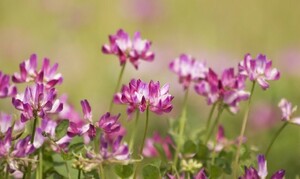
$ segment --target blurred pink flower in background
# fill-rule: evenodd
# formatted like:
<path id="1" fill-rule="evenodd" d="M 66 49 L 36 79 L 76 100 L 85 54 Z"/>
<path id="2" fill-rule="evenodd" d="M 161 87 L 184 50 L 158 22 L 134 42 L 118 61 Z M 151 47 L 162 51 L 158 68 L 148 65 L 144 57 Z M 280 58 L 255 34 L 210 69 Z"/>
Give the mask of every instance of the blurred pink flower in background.
<path id="1" fill-rule="evenodd" d="M 278 115 L 277 111 L 279 111 L 270 103 L 263 102 L 259 102 L 254 105 L 252 110 L 253 112 L 249 114 L 249 121 L 251 126 L 256 129 L 260 129 L 261 130 L 270 128 L 275 124 L 277 123 L 278 119 Z"/>

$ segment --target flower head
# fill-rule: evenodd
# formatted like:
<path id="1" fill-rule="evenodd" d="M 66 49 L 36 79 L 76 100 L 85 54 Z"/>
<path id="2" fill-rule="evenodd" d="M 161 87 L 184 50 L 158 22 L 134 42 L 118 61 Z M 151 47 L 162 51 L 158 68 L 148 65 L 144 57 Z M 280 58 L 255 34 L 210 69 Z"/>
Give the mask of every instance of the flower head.
<path id="1" fill-rule="evenodd" d="M 240 74 L 248 77 L 252 81 L 257 81 L 260 86 L 265 90 L 269 88 L 269 84 L 267 81 L 273 80 L 277 80 L 280 78 L 280 74 L 278 70 L 276 68 L 272 68 L 272 61 L 268 59 L 265 55 L 259 54 L 256 59 L 252 58 L 250 54 L 246 54 L 244 58 L 244 60 L 239 63 L 239 68 Z"/>
<path id="2" fill-rule="evenodd" d="M 208 178 L 205 172 L 204 168 L 202 168 L 196 175 L 194 178 L 195 179 L 208 179 Z"/>
<path id="3" fill-rule="evenodd" d="M 297 106 L 292 107 L 292 103 L 283 98 L 279 103 L 278 106 L 280 108 L 282 112 L 282 120 L 292 123 L 299 125 L 300 125 L 300 117 L 295 117 L 294 119 L 293 114 L 297 109 Z"/>
<path id="4" fill-rule="evenodd" d="M 205 79 L 208 72 L 208 69 L 203 62 L 195 60 L 194 58 L 189 55 L 183 54 L 181 54 L 181 55 L 170 63 L 169 68 L 175 73 L 179 76 L 179 82 L 183 84 L 185 90 L 186 89 L 190 86 L 191 81 L 192 82 L 198 82 L 203 79 Z"/>
<path id="5" fill-rule="evenodd" d="M 111 133 L 118 132 L 120 129 L 121 125 L 118 121 L 118 120 L 120 116 L 120 114 L 119 114 L 115 116 L 110 116 L 112 115 L 108 112 L 102 116 L 101 117 L 97 124 L 98 124 L 98 127 L 102 129 L 105 133 Z"/>
<path id="6" fill-rule="evenodd" d="M 172 99 L 173 101 L 173 95 L 172 97 L 169 93 L 169 85 L 165 85 L 162 87 L 160 87 L 160 83 L 151 81 L 147 84 L 140 80 L 138 80 L 132 79 L 127 87 L 125 84 L 122 88 L 121 92 L 116 94 L 114 98 L 114 102 L 118 104 L 126 104 L 128 105 L 127 112 L 129 115 L 131 114 L 136 110 L 143 112 L 148 108 L 149 108 L 149 110 L 157 114 L 167 113 L 171 111 L 173 107 L 171 103 Z"/>
<path id="7" fill-rule="evenodd" d="M 10 76 L 3 74 L 0 70 L 0 98 L 11 97 L 15 96 L 17 93 L 17 88 L 13 85 L 10 84 Z"/>
<path id="8" fill-rule="evenodd" d="M 141 36 L 139 32 L 136 32 L 134 35 L 133 40 L 130 39 L 128 34 L 120 28 L 115 35 L 110 35 L 109 38 L 109 44 L 105 44 L 102 48 L 102 52 L 106 54 L 113 54 L 119 57 L 120 63 L 122 65 L 124 65 L 127 61 L 128 60 L 133 64 L 136 69 L 138 68 L 139 60 L 152 61 L 154 60 L 154 53 L 150 51 L 151 43 L 151 42 L 147 40 L 141 39 Z"/>
<path id="9" fill-rule="evenodd" d="M 150 138 L 146 139 L 145 145 L 143 149 L 143 155 L 147 157 L 156 157 L 158 156 L 158 152 L 156 148 L 155 149 L 155 145 L 161 145 L 167 158 L 170 159 L 172 159 L 172 153 L 170 147 L 170 145 L 173 145 L 172 139 L 168 136 L 166 138 L 162 138 L 159 134 L 160 133 L 155 132 L 152 138 Z"/>
<path id="10" fill-rule="evenodd" d="M 24 122 L 28 120 L 33 118 L 36 115 L 42 118 L 44 118 L 46 114 L 52 113 L 56 113 L 60 112 L 63 108 L 63 104 L 57 99 L 56 98 L 56 90 L 53 88 L 49 89 L 49 90 L 45 88 L 43 84 L 35 84 L 34 86 L 28 87 L 26 88 L 24 93 L 22 94 L 17 94 L 12 100 L 12 102 L 15 108 L 21 111 L 21 121 Z"/>
<path id="11" fill-rule="evenodd" d="M 45 58 L 44 58 L 41 70 L 37 70 L 37 56 L 36 54 L 32 54 L 29 59 L 21 63 L 19 67 L 20 69 L 20 73 L 14 73 L 12 80 L 16 83 L 32 82 L 31 81 L 38 83 L 43 84 L 48 88 L 52 88 L 57 84 L 61 84 L 63 79 L 61 74 L 56 72 L 58 67 L 58 63 L 54 64 L 51 68 L 49 59 Z"/>

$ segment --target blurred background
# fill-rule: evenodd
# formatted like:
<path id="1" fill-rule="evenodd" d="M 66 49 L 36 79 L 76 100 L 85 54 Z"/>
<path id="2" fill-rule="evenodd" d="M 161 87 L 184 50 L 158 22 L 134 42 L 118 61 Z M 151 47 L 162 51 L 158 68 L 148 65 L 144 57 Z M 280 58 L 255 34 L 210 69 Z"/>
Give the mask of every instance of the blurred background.
<path id="1" fill-rule="evenodd" d="M 131 65 L 127 65 L 123 82 L 127 84 L 131 78 L 140 78 L 146 81 L 153 80 L 171 84 L 171 93 L 175 96 L 174 103 L 174 110 L 169 115 L 159 116 L 152 115 L 151 125 L 156 129 L 166 133 L 167 117 L 178 118 L 182 101 L 183 91 L 177 80 L 177 76 L 168 70 L 168 63 L 182 53 L 188 53 L 200 60 L 206 61 L 207 65 L 219 72 L 225 68 L 237 65 L 243 58 L 244 54 L 249 53 L 255 56 L 259 53 L 265 54 L 273 61 L 273 65 L 281 71 L 282 77 L 280 81 L 272 82 L 270 89 L 266 91 L 256 88 L 247 132 L 249 143 L 257 147 L 260 152 L 264 152 L 272 136 L 282 124 L 280 120 L 280 111 L 277 105 L 280 99 L 284 97 L 296 104 L 300 104 L 299 82 L 300 74 L 299 68 L 300 64 L 300 1 L 295 0 L 283 1 L 279 0 L 267 1 L 254 0 L 250 1 L 216 1 L 192 0 L 186 1 L 164 0 L 91 0 L 87 1 L 73 0 L 34 0 L 22 1 L 0 0 L 0 69 L 4 72 L 10 74 L 18 70 L 18 64 L 29 57 L 33 53 L 37 53 L 41 64 L 42 58 L 46 57 L 50 58 L 52 63 L 59 62 L 59 71 L 64 75 L 64 84 L 58 87 L 60 94 L 67 93 L 71 102 L 80 110 L 79 100 L 84 99 L 89 99 L 96 119 L 107 110 L 120 71 L 119 62 L 116 57 L 101 54 L 101 46 L 108 41 L 108 35 L 113 34 L 121 27 L 131 35 L 136 31 L 141 31 L 142 37 L 153 41 L 152 48 L 156 55 L 154 63 L 142 62 L 137 72 Z M 268 163 L 269 173 L 282 168 L 286 169 L 288 179 L 300 174 L 300 126 L 290 125 L 281 135 L 270 154 Z M 187 131 L 202 129 L 210 108 L 205 104 L 205 99 L 191 92 L 188 111 L 189 122 Z M 241 104 L 241 110 L 238 115 L 224 114 L 222 120 L 228 138 L 232 139 L 238 135 L 245 104 Z M 1 100 L 0 105 L 0 110 L 7 112 L 16 112 L 13 107 L 8 105 L 9 100 Z M 115 112 L 125 112 L 125 106 L 115 106 Z M 152 127 L 149 132 L 149 136 L 155 131 Z"/>

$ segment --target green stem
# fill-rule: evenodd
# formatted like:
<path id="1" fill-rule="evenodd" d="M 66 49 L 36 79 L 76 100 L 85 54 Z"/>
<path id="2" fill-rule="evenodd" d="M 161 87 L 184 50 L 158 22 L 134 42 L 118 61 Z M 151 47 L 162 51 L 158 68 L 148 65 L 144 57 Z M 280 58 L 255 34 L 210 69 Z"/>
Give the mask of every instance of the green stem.
<path id="1" fill-rule="evenodd" d="M 7 162 L 6 168 L 5 179 L 8 179 L 9 177 L 9 164 Z"/>
<path id="2" fill-rule="evenodd" d="M 78 177 L 76 178 L 80 179 L 81 177 L 81 169 L 78 169 Z"/>
<path id="3" fill-rule="evenodd" d="M 43 179 L 43 148 L 42 146 L 39 150 L 39 155 L 38 170 L 37 171 L 38 175 L 36 175 L 37 177 L 35 178 L 39 179 Z"/>
<path id="4" fill-rule="evenodd" d="M 142 144 L 139 151 L 139 155 L 142 155 L 143 150 L 144 146 L 145 138 L 146 140 L 146 135 L 148 130 L 149 116 L 149 105 L 146 110 L 146 120 L 144 132 L 142 142 Z M 133 179 L 136 179 L 137 175 L 137 171 L 139 167 L 139 163 L 138 163 L 135 168 L 134 176 Z"/>
<path id="5" fill-rule="evenodd" d="M 116 87 L 114 91 L 114 94 L 112 95 L 115 95 L 119 89 L 123 75 L 125 69 L 126 63 L 123 65 L 122 66 L 118 79 Z M 109 112 L 111 112 L 113 107 L 114 101 L 113 103 L 114 99 L 112 99 L 112 100 L 109 107 Z"/>
<path id="6" fill-rule="evenodd" d="M 233 178 L 237 178 L 237 173 L 239 160 L 241 145 L 243 140 L 242 139 L 245 133 L 247 122 L 249 114 L 250 107 L 252 98 L 254 91 L 256 82 L 254 81 L 252 84 L 252 86 L 251 91 L 248 103 L 243 120 L 242 126 L 239 137 L 238 143 L 237 150 L 235 158 L 234 168 L 233 173 Z"/>
<path id="7" fill-rule="evenodd" d="M 186 121 L 186 111 L 187 101 L 188 97 L 189 89 L 186 89 L 186 90 L 183 102 L 183 106 L 179 123 L 179 134 L 177 142 L 177 145 L 174 157 L 174 163 L 173 161 L 174 168 L 178 168 L 176 166 L 177 164 L 179 152 L 181 148 L 182 142 L 182 140 L 184 132 Z"/>
<path id="8" fill-rule="evenodd" d="M 101 162 L 99 167 L 100 169 L 100 173 L 101 179 L 105 179 L 105 175 L 104 170 L 102 163 Z"/>
<path id="9" fill-rule="evenodd" d="M 216 127 L 219 123 L 220 117 L 224 109 L 223 105 L 224 104 L 220 103 L 219 110 L 215 120 L 205 140 L 204 144 L 207 145 L 208 142 Z"/>
<path id="10" fill-rule="evenodd" d="M 139 114 L 140 114 L 139 110 L 136 110 L 136 114 L 135 123 L 132 135 L 130 141 L 129 149 L 131 149 L 133 151 L 132 147 L 134 146 L 134 140 L 136 135 L 137 129 L 138 131 L 138 126 Z"/>
<path id="11" fill-rule="evenodd" d="M 269 152 L 272 146 L 276 140 L 279 135 L 287 125 L 288 123 L 289 122 L 284 122 L 284 123 L 281 127 L 276 133 L 274 137 L 268 147 L 266 151 L 265 156 L 267 158 Z"/>
<path id="12" fill-rule="evenodd" d="M 67 162 L 67 161 L 64 162 L 68 176 L 68 179 L 71 179 L 71 177 L 69 169 Z"/>
<path id="13" fill-rule="evenodd" d="M 206 125 L 206 129 L 209 129 L 212 117 L 213 114 L 217 103 L 218 102 L 214 103 L 210 111 L 208 119 Z"/>
<path id="14" fill-rule="evenodd" d="M 38 119 L 37 113 L 36 111 L 32 112 L 34 113 L 34 121 L 32 129 L 31 144 L 33 144 L 35 135 L 36 127 Z M 27 168 L 28 175 L 26 177 L 29 179 L 31 178 L 31 173 L 32 163 L 30 162 L 28 166 L 28 170 Z"/>

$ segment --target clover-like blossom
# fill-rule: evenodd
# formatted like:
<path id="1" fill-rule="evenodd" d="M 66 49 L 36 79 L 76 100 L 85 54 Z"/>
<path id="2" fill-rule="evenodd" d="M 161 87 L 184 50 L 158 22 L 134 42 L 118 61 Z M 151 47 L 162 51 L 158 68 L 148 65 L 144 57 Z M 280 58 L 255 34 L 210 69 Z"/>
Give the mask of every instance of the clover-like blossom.
<path id="1" fill-rule="evenodd" d="M 97 127 L 101 128 L 105 133 L 112 133 L 116 132 L 120 130 L 121 125 L 118 121 L 118 120 L 120 116 L 120 114 L 116 115 L 117 116 L 113 116 L 108 112 L 103 115 L 102 115 L 100 119 L 97 123 Z"/>
<path id="2" fill-rule="evenodd" d="M 0 112 L 0 138 L 2 138 L 2 136 L 5 136 L 9 128 L 14 127 L 13 134 L 13 138 L 17 138 L 20 137 L 23 132 L 25 128 L 25 123 L 23 123 L 19 120 L 13 121 L 12 117 L 13 116 L 2 112 Z"/>
<path id="3" fill-rule="evenodd" d="M 57 99 L 56 98 L 56 90 L 53 88 L 49 89 L 45 88 L 43 84 L 35 84 L 34 86 L 28 87 L 26 88 L 24 93 L 22 94 L 17 94 L 12 100 L 12 102 L 15 108 L 21 111 L 21 121 L 24 122 L 38 116 L 39 117 L 44 118 L 47 114 L 51 114 L 60 112 L 63 108 L 63 104 Z"/>
<path id="4" fill-rule="evenodd" d="M 15 96 L 17 93 L 17 88 L 13 85 L 10 84 L 10 76 L 5 74 L 3 74 L 0 70 L 0 98 L 11 97 Z"/>
<path id="5" fill-rule="evenodd" d="M 300 125 L 300 117 L 293 117 L 293 113 L 297 110 L 297 106 L 295 106 L 293 107 L 291 102 L 290 102 L 283 98 L 279 103 L 278 106 L 281 110 L 282 112 L 282 120 L 285 121 L 299 125 Z"/>
<path id="6" fill-rule="evenodd" d="M 195 85 L 195 90 L 198 94 L 203 96 L 206 97 L 208 105 L 209 104 L 213 104 L 217 102 L 217 101 L 221 101 L 228 106 L 230 110 L 232 113 L 236 113 L 239 109 L 239 103 L 240 101 L 244 101 L 248 99 L 250 95 L 250 93 L 244 90 L 245 88 L 245 77 L 239 74 L 235 74 L 233 68 L 229 68 L 224 70 L 222 74 L 220 80 L 217 74 L 211 69 L 209 69 L 206 80 L 201 80 L 201 81 Z"/>
<path id="7" fill-rule="evenodd" d="M 93 140 L 96 135 L 96 129 L 93 123 L 92 118 L 92 111 L 89 103 L 86 99 L 81 101 L 81 105 L 84 116 L 83 119 L 82 119 L 75 121 L 70 121 L 69 127 L 68 130 L 68 135 L 71 137 L 78 135 L 83 136 L 84 140 L 84 141 L 86 144 Z"/>
<path id="8" fill-rule="evenodd" d="M 139 60 L 152 61 L 153 61 L 155 56 L 153 52 L 150 51 L 151 43 L 150 41 L 143 39 L 141 39 L 141 36 L 139 32 L 135 32 L 134 36 L 132 41 L 129 36 L 124 30 L 120 29 L 115 33 L 117 34 L 113 35 L 109 35 L 109 44 L 105 44 L 102 48 L 102 52 L 106 54 L 113 54 L 117 56 L 118 56 L 121 65 L 124 65 L 127 61 L 128 60 L 133 64 L 136 69 L 138 69 Z"/>
<path id="9" fill-rule="evenodd" d="M 246 54 L 244 58 L 244 60 L 239 63 L 239 73 L 243 75 L 249 77 L 250 81 L 257 81 L 260 86 L 265 90 L 269 88 L 269 83 L 266 81 L 274 80 L 278 80 L 280 77 L 280 73 L 276 68 L 272 68 L 272 61 L 268 59 L 265 55 L 259 54 L 256 58 L 252 58 L 250 54 Z"/>
<path id="10" fill-rule="evenodd" d="M 162 138 L 158 132 L 155 132 L 152 138 L 150 138 L 146 139 L 144 148 L 143 149 L 143 155 L 147 157 L 158 157 L 159 155 L 159 154 L 156 148 L 155 149 L 155 145 L 161 145 L 162 148 L 167 158 L 171 160 L 172 159 L 172 155 L 171 148 L 170 148 L 173 144 L 172 140 L 169 135 L 165 138 Z"/>
<path id="11" fill-rule="evenodd" d="M 177 74 L 179 77 L 179 81 L 182 85 L 183 84 L 184 89 L 187 89 L 190 85 L 191 82 L 198 82 L 203 79 L 205 79 L 208 72 L 208 68 L 206 66 L 204 62 L 198 61 L 189 55 L 183 54 L 182 53 L 179 57 L 172 61 L 169 65 L 170 70 Z"/>
<path id="12" fill-rule="evenodd" d="M 50 62 L 48 58 L 44 58 L 43 62 L 42 67 L 39 71 L 37 68 L 37 56 L 36 54 L 32 54 L 28 60 L 26 60 L 19 65 L 20 71 L 20 73 L 14 73 L 13 77 L 12 78 L 13 82 L 18 83 L 31 82 L 31 81 L 45 85 L 45 87 L 50 88 L 54 87 L 57 84 L 61 84 L 63 80 L 61 73 L 57 73 L 58 65 L 56 62 L 53 66 L 50 66 Z"/>
<path id="13" fill-rule="evenodd" d="M 127 114 L 130 115 L 136 110 L 143 112 L 148 108 L 151 111 L 159 115 L 163 113 L 167 113 L 171 111 L 173 107 L 171 102 L 174 97 L 169 94 L 169 85 L 165 85 L 162 87 L 160 87 L 160 83 L 151 81 L 148 84 L 140 80 L 134 79 L 130 81 L 129 86 L 123 85 L 121 92 L 115 94 L 114 98 L 114 102 L 118 104 L 128 104 L 127 110 Z"/>
<path id="14" fill-rule="evenodd" d="M 239 177 L 239 179 L 264 179 L 266 178 L 268 174 L 267 167 L 267 162 L 264 155 L 258 155 L 257 159 L 258 161 L 258 167 L 257 171 L 254 167 L 248 167 L 250 168 L 245 167 L 245 172 L 243 176 Z M 285 172 L 284 170 L 278 170 L 278 171 L 274 173 L 271 177 L 271 179 L 282 179 L 284 178 Z"/>

